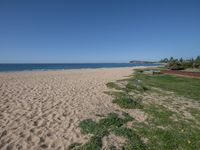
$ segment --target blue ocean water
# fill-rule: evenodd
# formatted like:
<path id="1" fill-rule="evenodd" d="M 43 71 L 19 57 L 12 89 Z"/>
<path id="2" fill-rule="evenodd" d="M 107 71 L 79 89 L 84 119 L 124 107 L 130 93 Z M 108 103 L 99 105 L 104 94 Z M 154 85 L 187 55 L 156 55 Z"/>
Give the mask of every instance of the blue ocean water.
<path id="1" fill-rule="evenodd" d="M 55 63 L 57 64 L 0 64 L 0 72 L 17 71 L 35 70 L 49 70 L 66 69 L 75 69 L 92 68 L 107 68 L 124 67 L 142 66 L 157 66 L 160 64 L 139 64 L 121 63 L 59 63 L 61 64 Z"/>

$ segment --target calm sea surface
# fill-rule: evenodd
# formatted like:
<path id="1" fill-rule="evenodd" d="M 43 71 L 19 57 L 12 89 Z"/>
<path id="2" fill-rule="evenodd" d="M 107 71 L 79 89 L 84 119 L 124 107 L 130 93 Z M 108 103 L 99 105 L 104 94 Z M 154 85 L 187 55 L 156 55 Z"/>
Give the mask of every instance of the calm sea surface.
<path id="1" fill-rule="evenodd" d="M 158 64 L 139 64 L 121 63 L 65 63 L 61 64 L 0 64 L 0 72 L 17 71 L 35 70 L 49 70 L 66 69 L 75 69 L 92 68 L 107 68 L 124 67 L 142 66 L 158 66 Z"/>

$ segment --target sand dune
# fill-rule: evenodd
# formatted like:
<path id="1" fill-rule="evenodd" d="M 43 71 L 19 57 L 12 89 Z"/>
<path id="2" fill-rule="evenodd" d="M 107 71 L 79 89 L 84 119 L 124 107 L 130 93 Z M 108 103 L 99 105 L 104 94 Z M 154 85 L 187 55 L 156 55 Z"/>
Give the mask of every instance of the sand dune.
<path id="1" fill-rule="evenodd" d="M 113 68 L 111 69 L 88 69 L 70 70 L 48 71 L 30 71 L 6 73 L 0 73 L 0 149 L 66 149 L 72 142 L 80 142 L 84 143 L 89 139 L 88 135 L 82 135 L 78 126 L 80 121 L 86 118 L 91 118 L 98 119 L 97 114 L 106 114 L 120 109 L 118 106 L 111 103 L 111 97 L 103 93 L 107 89 L 105 84 L 110 81 L 122 78 L 132 73 L 132 68 Z"/>

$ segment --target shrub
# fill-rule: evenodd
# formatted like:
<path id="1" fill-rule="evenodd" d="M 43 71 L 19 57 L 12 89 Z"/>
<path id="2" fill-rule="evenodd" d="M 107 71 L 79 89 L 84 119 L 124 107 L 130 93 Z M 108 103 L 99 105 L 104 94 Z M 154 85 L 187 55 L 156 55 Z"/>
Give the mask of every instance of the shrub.
<path id="1" fill-rule="evenodd" d="M 177 61 L 172 61 L 168 63 L 167 66 L 169 69 L 174 70 L 183 70 L 184 68 L 181 62 Z"/>

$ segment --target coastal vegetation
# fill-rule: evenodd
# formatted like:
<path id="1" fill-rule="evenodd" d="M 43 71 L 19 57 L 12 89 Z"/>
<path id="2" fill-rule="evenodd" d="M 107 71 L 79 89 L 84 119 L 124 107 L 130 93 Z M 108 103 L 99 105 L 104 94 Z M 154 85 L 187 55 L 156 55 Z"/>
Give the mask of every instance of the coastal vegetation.
<path id="1" fill-rule="evenodd" d="M 160 59 L 160 63 L 166 63 L 166 67 L 173 70 L 182 70 L 190 68 L 196 68 L 200 69 L 200 56 L 195 57 L 197 58 L 186 59 L 180 58 L 181 59 L 176 59 L 172 57 L 170 59 L 166 58 L 165 58 L 161 60 Z"/>
<path id="2" fill-rule="evenodd" d="M 122 126 L 128 122 L 133 120 L 133 119 L 129 114 L 125 113 L 122 114 L 122 117 L 119 117 L 118 114 L 114 113 L 111 113 L 109 114 L 98 122 L 96 122 L 90 119 L 87 119 L 80 122 L 80 127 L 83 133 L 88 134 L 92 134 L 92 136 L 90 140 L 86 143 L 82 145 L 79 144 L 81 143 L 75 143 L 69 147 L 71 148 L 69 149 L 82 150 L 100 150 L 102 146 L 102 141 L 103 137 L 107 136 L 108 134 L 113 133 L 113 134 L 125 137 L 127 141 L 127 144 L 123 145 L 123 149 L 134 149 L 141 150 L 145 149 L 144 145 L 139 137 L 133 130 Z M 114 148 L 114 146 L 112 145 L 110 145 L 110 149 Z"/>
<path id="3" fill-rule="evenodd" d="M 170 91 L 174 93 L 180 95 L 178 96 L 183 96 L 189 98 L 200 101 L 200 79 L 198 78 L 190 78 L 182 77 L 174 75 L 163 74 L 159 75 L 149 75 L 141 73 L 136 73 L 134 77 L 141 81 L 148 87 L 154 87 L 159 88 L 164 91 Z M 132 80 L 134 80 L 133 78 Z"/>
<path id="4" fill-rule="evenodd" d="M 90 134 L 92 135 L 90 139 L 87 143 L 76 143 L 71 145 L 71 149 L 89 150 L 94 149 L 101 149 L 103 145 L 103 138 L 112 134 L 121 137 L 125 139 L 124 143 L 121 145 L 121 149 L 126 150 L 140 150 L 144 149 L 155 150 L 159 149 L 166 150 L 172 149 L 191 150 L 198 149 L 200 146 L 200 99 L 200 78 L 191 78 L 165 74 L 145 74 L 150 69 L 140 69 L 135 71 L 135 73 L 126 79 L 106 84 L 111 89 L 105 93 L 113 96 L 113 103 L 118 106 L 124 111 L 122 115 L 115 113 L 111 113 L 96 122 L 96 121 L 89 119 L 84 120 L 79 123 L 83 134 Z M 136 109 L 138 113 L 132 116 L 126 112 L 130 112 L 133 110 L 132 114 Z M 117 149 L 114 144 L 109 145 L 109 149 Z M 144 113 L 146 119 L 139 119 Z M 160 70 L 158 67 L 153 70 Z"/>

